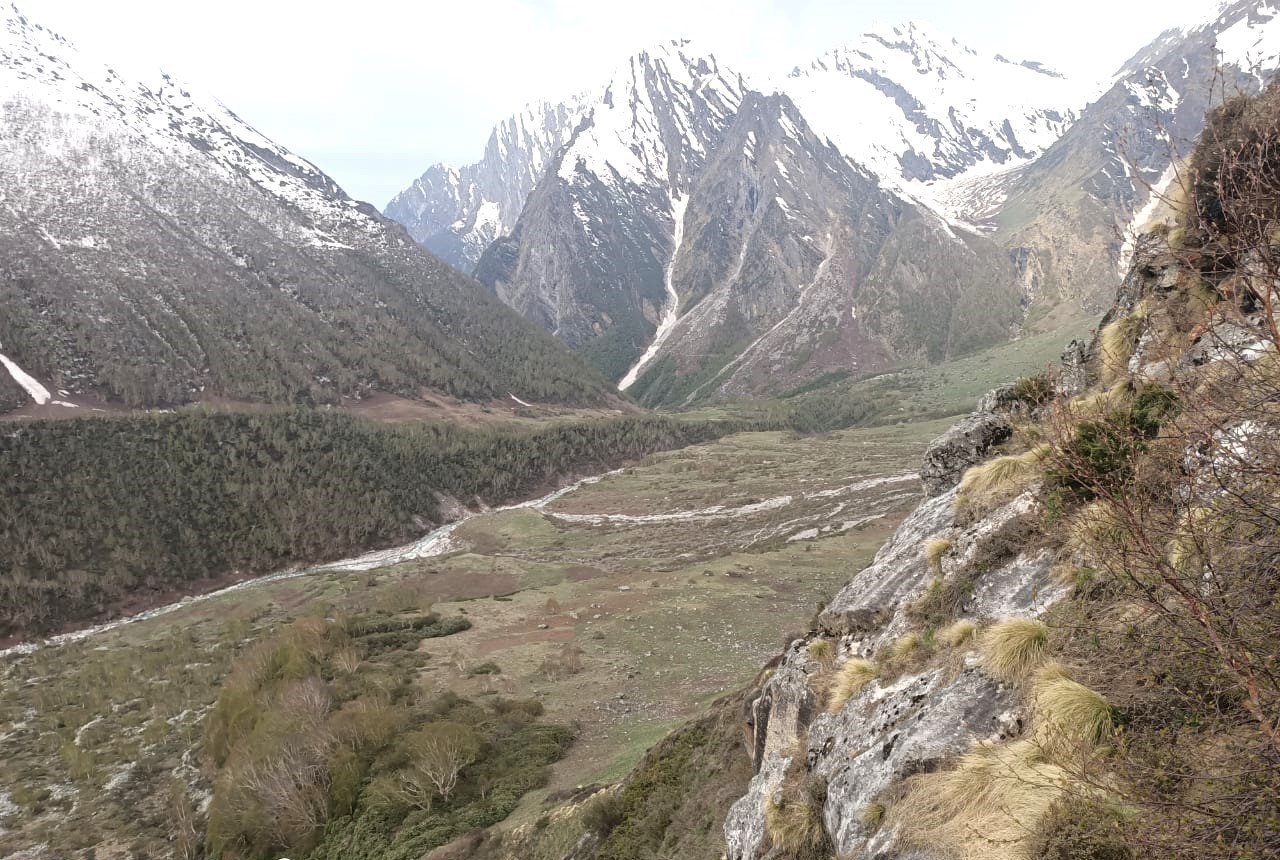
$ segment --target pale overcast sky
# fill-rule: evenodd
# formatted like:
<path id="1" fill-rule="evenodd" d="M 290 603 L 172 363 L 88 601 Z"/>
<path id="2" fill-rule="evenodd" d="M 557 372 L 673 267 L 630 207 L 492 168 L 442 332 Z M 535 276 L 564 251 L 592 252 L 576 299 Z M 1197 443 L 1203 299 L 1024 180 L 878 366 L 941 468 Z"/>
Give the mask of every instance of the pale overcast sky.
<path id="1" fill-rule="evenodd" d="M 863 3 L 826 0 L 482 0 L 400 2 L 386 0 L 334 3 L 321 0 L 15 0 L 23 13 L 125 72 L 146 75 L 159 66 L 196 89 L 214 95 L 264 133 L 326 170 L 354 196 L 381 206 L 434 161 L 461 164 L 478 160 L 492 124 L 530 100 L 562 96 L 598 85 L 627 56 L 662 39 L 690 37 L 748 76 L 779 74 L 849 40 L 878 22 L 918 21 L 983 51 L 1036 60 L 1082 78 L 1104 78 L 1165 27 L 1211 16 L 1218 0 L 1163 0 L 1159 3 L 1106 0 L 1036 3 L 1025 0 L 872 0 Z"/>

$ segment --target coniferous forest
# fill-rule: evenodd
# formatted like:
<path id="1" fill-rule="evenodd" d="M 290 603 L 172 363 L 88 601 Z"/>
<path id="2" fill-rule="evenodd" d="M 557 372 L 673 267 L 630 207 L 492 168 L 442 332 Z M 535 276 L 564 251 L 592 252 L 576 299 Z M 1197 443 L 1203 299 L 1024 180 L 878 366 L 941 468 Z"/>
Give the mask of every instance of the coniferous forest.
<path id="1" fill-rule="evenodd" d="M 230 573 L 257 574 L 298 563 L 325 560 L 418 537 L 440 520 L 440 497 L 495 504 L 527 497 L 572 474 L 588 474 L 652 452 L 701 442 L 745 428 L 741 422 L 689 422 L 656 417 L 632 417 L 538 427 L 468 430 L 445 424 L 381 425 L 348 416 L 305 410 L 268 414 L 192 412 L 12 425 L 0 439 L 0 482 L 10 489 L 0 506 L 0 636 L 49 631 L 66 622 L 89 620 L 127 599 L 183 588 L 184 583 Z"/>

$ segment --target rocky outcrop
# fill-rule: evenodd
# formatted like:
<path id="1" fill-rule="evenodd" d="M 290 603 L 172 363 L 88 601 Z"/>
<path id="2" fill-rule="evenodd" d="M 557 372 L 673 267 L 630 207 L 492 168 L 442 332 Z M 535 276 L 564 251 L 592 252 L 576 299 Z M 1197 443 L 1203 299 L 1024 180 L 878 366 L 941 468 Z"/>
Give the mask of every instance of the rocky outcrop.
<path id="1" fill-rule="evenodd" d="M 841 857 L 892 856 L 892 834 L 877 835 L 874 826 L 864 819 L 865 811 L 890 785 L 947 757 L 963 753 L 976 738 L 1004 739 L 1021 729 L 1012 691 L 982 673 L 971 656 L 960 671 L 937 668 L 906 676 L 884 687 L 877 684 L 867 688 L 836 714 L 822 714 L 809 728 L 808 742 L 813 774 L 828 781 L 828 793 L 823 818 Z"/>
<path id="2" fill-rule="evenodd" d="M 925 493 L 931 497 L 939 495 L 957 485 L 965 470 L 982 460 L 993 447 L 1008 439 L 1012 433 L 1012 426 L 1006 418 L 994 412 L 1000 401 L 989 396 L 979 407 L 980 411 L 959 422 L 931 444 L 926 451 L 920 473 Z"/>
<path id="3" fill-rule="evenodd" d="M 1084 391 L 1088 384 L 1088 343 L 1074 338 L 1064 349 L 1061 358 L 1061 364 L 1054 380 L 1054 393 L 1064 396 L 1071 397 Z"/>
<path id="4" fill-rule="evenodd" d="M 1056 553 L 1036 546 L 1043 512 L 1034 487 L 972 523 L 957 523 L 955 488 L 926 499 L 901 525 L 869 566 L 855 576 L 821 613 L 811 636 L 791 642 L 776 669 L 751 697 L 746 726 L 757 773 L 725 821 L 729 860 L 763 860 L 774 856 L 763 810 L 797 773 L 826 784 L 822 816 L 837 853 L 842 858 L 930 857 L 935 855 L 900 852 L 892 829 L 882 829 L 863 813 L 909 775 L 938 768 L 979 741 L 1008 739 L 1022 732 L 1024 715 L 1014 691 L 983 671 L 971 643 L 906 666 L 883 662 L 888 668 L 834 711 L 827 712 L 815 690 L 828 667 L 809 655 L 808 643 L 819 637 L 836 640 L 838 656 L 882 659 L 891 644 L 918 627 L 913 608 L 930 589 L 949 582 L 963 585 L 959 615 L 975 620 L 1038 615 L 1065 593 L 1051 578 Z M 929 450 L 936 461 L 940 449 L 956 451 L 942 462 L 957 463 L 981 458 L 973 439 L 954 428 Z M 1007 421 L 989 413 L 978 413 L 961 423 L 958 428 L 987 427 L 980 438 L 1008 437 Z M 950 544 L 936 568 L 926 557 L 925 544 L 937 538 Z"/>

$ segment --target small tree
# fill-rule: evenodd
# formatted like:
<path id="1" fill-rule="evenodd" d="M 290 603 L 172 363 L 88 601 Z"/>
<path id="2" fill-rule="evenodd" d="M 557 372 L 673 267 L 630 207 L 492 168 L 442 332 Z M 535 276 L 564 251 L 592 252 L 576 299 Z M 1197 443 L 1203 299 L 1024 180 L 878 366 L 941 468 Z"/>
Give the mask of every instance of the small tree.
<path id="1" fill-rule="evenodd" d="M 409 768 L 401 774 L 401 784 L 407 803 L 428 810 L 435 795 L 447 802 L 455 789 L 462 771 L 478 757 L 481 745 L 479 737 L 471 727 L 457 722 L 444 721 L 430 724 L 406 738 L 406 746 L 409 751 L 411 763 Z"/>

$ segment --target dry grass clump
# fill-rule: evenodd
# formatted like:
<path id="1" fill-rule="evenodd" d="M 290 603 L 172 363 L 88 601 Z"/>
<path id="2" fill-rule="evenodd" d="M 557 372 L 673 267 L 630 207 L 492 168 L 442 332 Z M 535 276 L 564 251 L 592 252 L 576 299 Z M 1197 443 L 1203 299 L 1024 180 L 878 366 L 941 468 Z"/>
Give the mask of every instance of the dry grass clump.
<path id="1" fill-rule="evenodd" d="M 937 633 L 936 640 L 946 647 L 957 648 L 975 638 L 978 632 L 978 626 L 975 621 L 968 619 L 959 619 Z"/>
<path id="2" fill-rule="evenodd" d="M 1124 405 L 1132 396 L 1132 387 L 1127 378 L 1119 381 L 1108 388 L 1082 393 L 1069 401 L 1068 405 L 1071 415 L 1077 418 L 1097 418 L 1107 414 Z"/>
<path id="3" fill-rule="evenodd" d="M 836 658 L 836 647 L 830 639 L 818 638 L 809 643 L 806 650 L 810 659 L 820 664 L 824 670 L 830 670 Z"/>
<path id="4" fill-rule="evenodd" d="M 1079 510 L 1066 525 L 1066 546 L 1073 551 L 1093 556 L 1100 550 L 1121 545 L 1127 533 L 1127 528 L 1121 516 L 1109 502 L 1102 500 L 1090 503 Z"/>
<path id="5" fill-rule="evenodd" d="M 873 830 L 879 827 L 885 817 L 887 810 L 886 806 L 881 803 L 873 801 L 864 806 L 859 815 L 861 822 L 868 828 Z"/>
<path id="6" fill-rule="evenodd" d="M 952 541 L 947 538 L 934 538 L 925 541 L 923 549 L 925 560 L 931 569 L 940 574 L 942 570 L 941 560 L 952 545 Z"/>
<path id="7" fill-rule="evenodd" d="M 877 677 L 878 670 L 875 664 L 866 659 L 851 657 L 837 668 L 828 686 L 826 710 L 831 713 L 840 711 L 850 698 Z"/>
<path id="8" fill-rule="evenodd" d="M 1104 327 L 1098 334 L 1098 356 L 1100 375 L 1104 384 L 1109 384 L 1126 375 L 1128 370 L 1128 364 L 1134 353 L 1141 318 L 1137 312 L 1116 320 Z"/>
<path id="9" fill-rule="evenodd" d="M 995 623 L 981 637 L 982 662 L 985 669 L 993 676 L 1002 681 L 1011 682 L 1022 679 L 1043 662 L 1046 657 L 1049 628 L 1038 619 L 1024 618 L 1008 618 Z"/>
<path id="10" fill-rule="evenodd" d="M 946 845 L 957 860 L 1026 860 L 1054 812 L 1067 799 L 1100 798 L 1104 795 L 1063 765 L 1069 755 L 1091 750 L 1112 732 L 1111 709 L 1103 697 L 1073 680 L 1066 666 L 1048 662 L 1037 672 L 1031 694 L 1035 724 L 1034 731 L 1022 739 L 1005 743 L 980 742 L 950 769 L 909 778 L 901 799 L 889 810 L 888 821 L 899 828 L 904 845 L 923 848 Z M 1012 645 L 1017 657 L 1011 665 L 1025 675 L 1031 652 L 1040 652 L 1046 629 L 1019 619 L 1001 622 L 995 629 L 1001 646 Z M 1028 649 L 1027 642 L 1042 643 Z"/>
<path id="11" fill-rule="evenodd" d="M 918 632 L 912 631 L 904 634 L 891 643 L 887 651 L 888 657 L 892 660 L 904 660 L 916 652 L 922 646 L 922 637 Z"/>
<path id="12" fill-rule="evenodd" d="M 1001 456 L 972 467 L 964 475 L 959 485 L 956 502 L 957 509 L 963 509 L 975 516 L 982 516 L 1017 495 L 1033 482 L 1041 473 L 1041 466 L 1053 452 L 1053 446 L 1045 444 L 1036 446 L 1022 454 Z"/>
<path id="13" fill-rule="evenodd" d="M 829 860 L 833 855 L 833 847 L 822 820 L 827 791 L 827 782 L 807 774 L 787 777 L 779 791 L 765 801 L 764 808 L 765 829 L 770 841 L 780 860 Z"/>
<path id="14" fill-rule="evenodd" d="M 1065 770 L 1046 760 L 1037 744 L 1026 739 L 1002 745 L 982 743 L 960 758 L 954 769 L 911 777 L 903 797 L 890 809 L 889 822 L 899 828 L 903 842 L 908 846 L 924 848 L 949 847 L 958 860 L 1025 860 L 1026 848 L 1039 823 L 1072 784 Z"/>
<path id="15" fill-rule="evenodd" d="M 1071 678 L 1068 671 L 1059 664 L 1051 663 L 1038 673 L 1032 688 L 1032 708 L 1037 727 L 1036 735 L 1041 741 L 1051 744 L 1066 744 L 1071 749 L 1089 747 L 1100 742 L 1113 731 L 1112 709 L 1104 697 Z"/>

